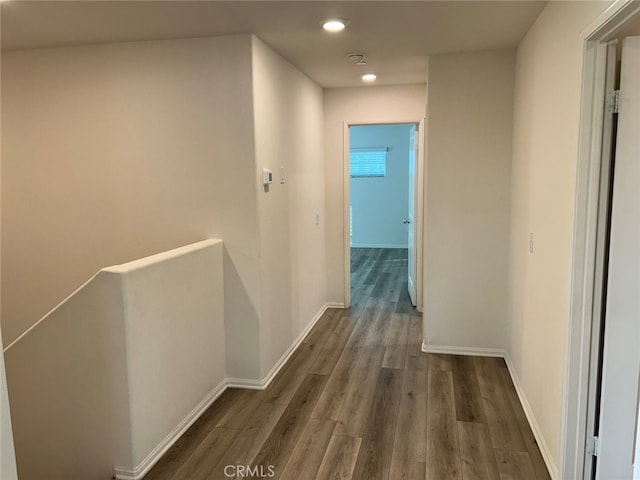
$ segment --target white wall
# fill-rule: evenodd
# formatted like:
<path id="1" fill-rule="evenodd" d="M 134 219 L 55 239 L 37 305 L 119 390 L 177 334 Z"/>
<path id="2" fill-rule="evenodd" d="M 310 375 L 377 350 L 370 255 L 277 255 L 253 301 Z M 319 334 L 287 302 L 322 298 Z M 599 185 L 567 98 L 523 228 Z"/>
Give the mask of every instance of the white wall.
<path id="1" fill-rule="evenodd" d="M 476 53 L 436 55 L 429 58 L 429 99 L 427 135 L 426 238 L 425 301 L 425 344 L 429 347 L 455 347 L 497 350 L 504 349 L 508 329 L 507 302 L 511 153 L 514 65 L 514 51 L 491 51 Z"/>
<path id="2" fill-rule="evenodd" d="M 325 272 L 325 212 L 322 123 L 323 113 L 322 89 L 257 38 L 253 36 L 252 51 L 256 170 L 260 226 L 261 276 L 262 280 L 260 322 L 262 376 L 266 375 L 326 303 Z M 266 192 L 262 185 L 262 168 L 270 168 L 274 173 L 274 182 Z M 279 182 L 279 168 L 285 167 L 285 184 Z"/>
<path id="3" fill-rule="evenodd" d="M 325 89 L 324 94 L 324 149 L 326 212 L 327 298 L 329 302 L 344 304 L 344 259 L 342 253 L 344 248 L 343 215 L 344 195 L 343 144 L 344 124 L 417 122 L 425 117 L 426 95 L 426 88 L 424 84 L 411 85 Z"/>
<path id="4" fill-rule="evenodd" d="M 46 478 L 53 480 L 65 480 L 71 478 L 104 479 L 112 478 L 114 465 L 132 465 L 127 389 L 126 354 L 124 325 L 122 321 L 123 299 L 118 276 L 111 274 L 101 274 L 48 316 L 24 337 L 5 350 L 5 357 L 17 460 L 20 479 L 31 480 Z"/>
<path id="5" fill-rule="evenodd" d="M 7 480 L 16 480 L 17 476 L 13 437 L 6 381 L 3 346 L 1 330 L 0 325 L 0 479 Z M 0 224 L 0 246 L 1 244 L 1 226 Z M 1 164 L 1 147 L 0 149 L 0 166 Z M 0 132 L 1 130 L 1 117 L 0 119 Z M 1 84 L 1 74 L 0 76 L 0 86 Z M 0 111 L 1 109 L 1 99 L 0 101 Z M 0 258 L 0 268 L 1 266 L 1 256 Z M 0 146 L 1 144 L 1 135 L 0 137 Z M 1 298 L 1 289 L 0 291 L 0 300 Z"/>
<path id="6" fill-rule="evenodd" d="M 105 272 L 121 275 L 125 301 L 123 312 L 126 340 L 127 378 L 132 448 L 132 467 L 143 465 L 146 458 L 159 445 L 202 403 L 222 391 L 226 381 L 223 274 L 223 243 L 219 240 L 208 240 L 105 270 Z"/>
<path id="7" fill-rule="evenodd" d="M 261 294 L 257 203 L 255 178 L 251 76 L 251 35 L 133 43 L 11 52 L 2 54 L 2 234 L 2 323 L 5 346 L 105 265 L 118 264 L 205 238 L 225 239 L 225 294 L 229 340 L 240 347 L 232 351 L 229 361 L 235 376 L 258 378 L 260 351 L 258 327 Z"/>
<path id="8" fill-rule="evenodd" d="M 399 125 L 383 125 L 355 126 L 350 129 L 350 148 L 388 147 L 386 173 L 386 177 L 368 177 L 350 178 L 350 199 L 353 218 L 352 222 L 353 232 L 351 240 L 352 246 L 357 247 L 407 248 L 408 227 L 401 222 L 408 215 L 410 129 L 412 125 L 403 124 Z"/>
<path id="9" fill-rule="evenodd" d="M 552 472 L 557 471 L 560 455 L 563 392 L 568 348 L 569 301 L 577 153 L 583 47 L 579 37 L 610 2 L 549 2 L 517 49 L 514 115 L 513 157 L 511 190 L 512 194 L 509 297 L 509 316 L 512 326 L 506 347 L 514 370 L 542 434 L 552 462 Z M 529 231 L 535 234 L 534 254 L 529 253 Z"/>
<path id="10" fill-rule="evenodd" d="M 70 478 L 111 479 L 115 464 L 121 472 L 137 473 L 136 469 L 150 466 L 147 456 L 176 436 L 195 410 L 222 390 L 225 384 L 225 346 L 222 280 L 223 242 L 208 240 L 102 271 L 11 345 L 7 347 L 6 358 L 20 479 L 66 480 Z"/>

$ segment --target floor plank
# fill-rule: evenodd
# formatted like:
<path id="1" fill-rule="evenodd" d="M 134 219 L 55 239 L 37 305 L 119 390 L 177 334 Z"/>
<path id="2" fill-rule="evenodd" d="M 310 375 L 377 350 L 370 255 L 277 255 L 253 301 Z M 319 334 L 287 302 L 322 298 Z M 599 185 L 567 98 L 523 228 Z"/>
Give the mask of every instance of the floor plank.
<path id="1" fill-rule="evenodd" d="M 326 376 L 312 374 L 308 374 L 304 381 L 298 390 L 253 461 L 252 465 L 267 468 L 271 466 L 275 468 L 276 476 L 280 475 L 306 424 L 321 392 L 326 382 Z"/>
<path id="2" fill-rule="evenodd" d="M 343 403 L 336 427 L 336 434 L 358 437 L 362 437 L 369 415 L 369 409 L 374 400 L 379 376 L 384 353 L 384 349 L 376 346 L 367 348 L 367 353 L 363 354 L 353 370 L 353 376 Z"/>
<path id="3" fill-rule="evenodd" d="M 208 480 L 213 480 L 221 478 L 226 478 L 224 471 L 225 467 L 229 465 L 250 465 L 269 437 L 285 410 L 285 406 L 266 402 L 258 407 L 252 414 L 246 426 L 232 443 L 206 478 Z"/>
<path id="4" fill-rule="evenodd" d="M 302 478 L 315 478 L 324 457 L 329 442 L 332 436 L 335 426 L 335 422 L 325 420 L 311 419 L 306 426 L 289 459 L 282 473 L 278 478 L 281 480 L 298 480 Z"/>
<path id="5" fill-rule="evenodd" d="M 353 473 L 360 448 L 362 439 L 346 436 L 334 435 L 331 439 L 315 480 L 345 480 L 353 478 Z"/>
<path id="6" fill-rule="evenodd" d="M 486 424 L 458 421 L 458 430 L 461 462 L 462 476 L 465 480 L 493 480 L 499 478 L 494 451 L 491 443 L 491 439 Z"/>
<path id="7" fill-rule="evenodd" d="M 496 456 L 500 473 L 500 480 L 535 480 L 538 478 L 535 473 L 528 453 L 500 450 L 496 450 Z"/>
<path id="8" fill-rule="evenodd" d="M 483 401 L 476 372 L 474 358 L 467 356 L 457 356 L 453 358 L 452 365 L 456 411 L 457 420 L 467 422 L 481 422 L 485 421 Z"/>
<path id="9" fill-rule="evenodd" d="M 407 348 L 408 356 L 413 357 L 419 356 L 422 357 L 426 357 L 421 350 L 423 337 L 422 333 L 423 329 L 423 317 L 417 314 L 414 309 L 414 313 L 410 314 L 410 327 L 407 341 L 408 343 Z"/>
<path id="10" fill-rule="evenodd" d="M 391 324 L 387 334 L 385 352 L 382 365 L 383 368 L 390 368 L 403 369 L 406 355 L 409 330 L 411 321 L 409 314 L 400 314 L 394 313 L 391 317 Z"/>
<path id="11" fill-rule="evenodd" d="M 175 473 L 182 467 L 186 459 L 190 457 L 193 453 L 207 438 L 209 434 L 237 403 L 239 399 L 246 396 L 244 391 L 237 389 L 227 389 L 214 403 L 178 440 L 164 455 L 145 477 L 145 480 L 168 480 L 173 478 Z"/>
<path id="12" fill-rule="evenodd" d="M 396 433 L 393 450 L 393 461 L 403 466 L 408 462 L 418 462 L 424 464 L 426 456 L 427 406 L 427 395 L 428 391 L 427 378 L 427 355 L 412 356 L 407 351 L 406 368 L 404 373 Z"/>
<path id="13" fill-rule="evenodd" d="M 524 443 L 535 473 L 535 478 L 542 480 L 550 480 L 550 476 L 539 448 L 520 402 L 508 370 L 504 367 L 500 372 L 512 407 L 517 420 L 518 426 L 523 437 Z"/>
<path id="14" fill-rule="evenodd" d="M 421 462 L 407 461 L 408 462 L 392 461 L 390 477 L 391 480 L 424 480 L 426 475 L 425 468 L 425 464 Z"/>
<path id="15" fill-rule="evenodd" d="M 245 427 L 253 411 L 261 404 L 265 397 L 265 394 L 261 392 L 256 393 L 248 390 L 234 389 L 239 392 L 239 394 L 234 401 L 233 407 L 227 410 L 226 414 L 220 419 L 216 426 L 234 430 L 241 429 Z"/>
<path id="16" fill-rule="evenodd" d="M 523 438 L 514 412 L 509 399 L 500 370 L 504 369 L 495 367 L 495 360 L 487 357 L 474 357 L 480 390 L 482 394 L 485 413 L 489 427 L 494 448 L 518 451 L 526 451 Z"/>
<path id="17" fill-rule="evenodd" d="M 358 353 L 350 350 L 345 349 L 327 382 L 325 389 L 320 395 L 317 405 L 312 413 L 311 418 L 331 420 L 337 421 L 344 405 L 345 399 L 348 393 L 350 384 L 354 374 L 354 365 L 356 365 L 359 359 Z"/>
<path id="18" fill-rule="evenodd" d="M 367 422 L 356 464 L 353 477 L 359 479 L 388 479 L 390 473 L 392 452 L 395 435 L 395 427 L 400 397 L 401 373 L 394 369 L 381 369 L 375 389 L 375 397 L 367 418 Z"/>
<path id="19" fill-rule="evenodd" d="M 191 479 L 195 480 L 208 478 L 214 470 L 217 464 L 230 446 L 240 433 L 239 430 L 231 430 L 221 427 L 216 427 L 210 433 L 193 453 L 175 474 L 173 478 L 178 479 Z"/>
<path id="20" fill-rule="evenodd" d="M 353 330 L 352 334 L 336 364 L 327 383 L 327 387 L 322 393 L 311 418 L 322 418 L 330 420 L 338 420 L 350 390 L 351 382 L 362 369 L 358 367 L 372 355 L 372 348 L 365 349 L 370 330 L 376 326 L 377 319 L 381 314 L 377 309 L 383 305 L 383 301 L 376 299 L 371 299 L 360 316 Z"/>
<path id="21" fill-rule="evenodd" d="M 327 375 L 331 374 L 344 350 L 345 346 L 350 338 L 357 323 L 357 319 L 347 315 L 343 315 L 335 329 L 310 370 L 309 373 L 314 373 Z"/>
<path id="22" fill-rule="evenodd" d="M 429 357 L 429 366 L 430 370 L 440 370 L 448 372 L 452 372 L 453 368 L 453 362 L 454 356 L 446 354 L 430 354 Z"/>
<path id="23" fill-rule="evenodd" d="M 462 480 L 460 464 L 460 455 L 458 439 L 458 432 L 455 415 L 455 406 L 452 373 L 442 370 L 429 370 L 428 398 L 427 433 L 426 468 L 426 480 Z"/>

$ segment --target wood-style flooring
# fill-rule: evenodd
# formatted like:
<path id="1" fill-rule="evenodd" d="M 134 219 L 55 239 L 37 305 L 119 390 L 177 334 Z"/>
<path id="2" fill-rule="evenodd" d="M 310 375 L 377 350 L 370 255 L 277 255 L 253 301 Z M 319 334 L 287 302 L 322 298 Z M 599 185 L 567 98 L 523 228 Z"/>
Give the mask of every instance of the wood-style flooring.
<path id="1" fill-rule="evenodd" d="M 523 411 L 503 359 L 427 354 L 421 353 L 422 317 L 412 308 L 406 292 L 407 252 L 401 249 L 352 249 L 352 308 L 345 310 L 331 309 L 326 312 L 267 389 L 262 391 L 227 389 L 147 474 L 144 480 L 214 480 L 232 478 L 265 478 L 305 480 L 351 479 L 360 480 L 388 479 L 471 480 L 534 480 L 550 478 Z"/>

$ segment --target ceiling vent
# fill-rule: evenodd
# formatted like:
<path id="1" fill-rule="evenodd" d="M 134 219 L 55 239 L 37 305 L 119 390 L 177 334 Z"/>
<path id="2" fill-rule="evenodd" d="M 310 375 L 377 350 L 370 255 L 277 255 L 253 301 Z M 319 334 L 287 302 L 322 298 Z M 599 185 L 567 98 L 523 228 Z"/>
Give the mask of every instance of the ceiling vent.
<path id="1" fill-rule="evenodd" d="M 367 65 L 367 62 L 365 58 L 365 54 L 363 53 L 354 52 L 352 53 L 347 54 L 347 56 L 351 62 L 355 65 Z"/>

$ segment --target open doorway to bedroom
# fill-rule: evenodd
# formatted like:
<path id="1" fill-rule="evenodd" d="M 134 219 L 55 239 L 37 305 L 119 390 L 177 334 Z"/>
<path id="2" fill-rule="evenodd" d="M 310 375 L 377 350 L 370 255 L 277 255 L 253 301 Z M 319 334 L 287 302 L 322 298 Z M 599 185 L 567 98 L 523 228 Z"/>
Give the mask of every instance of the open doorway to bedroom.
<path id="1" fill-rule="evenodd" d="M 606 11 L 583 33 L 584 59 L 579 158 L 578 162 L 572 286 L 572 308 L 564 420 L 565 430 L 562 477 L 589 480 L 604 480 L 616 478 L 640 479 L 640 353 L 638 349 L 640 303 L 636 288 L 640 280 L 640 254 L 637 247 L 640 236 L 640 204 L 637 197 L 640 184 L 640 144 L 636 138 L 640 125 L 640 4 L 624 0 Z"/>
<path id="2" fill-rule="evenodd" d="M 382 302 L 396 313 L 414 313 L 418 302 L 418 241 L 421 236 L 417 231 L 417 173 L 419 157 L 419 123 L 399 123 L 395 124 L 350 125 L 348 135 L 348 165 L 349 169 L 348 222 L 349 273 L 351 301 L 352 306 L 364 305 L 369 301 Z"/>

